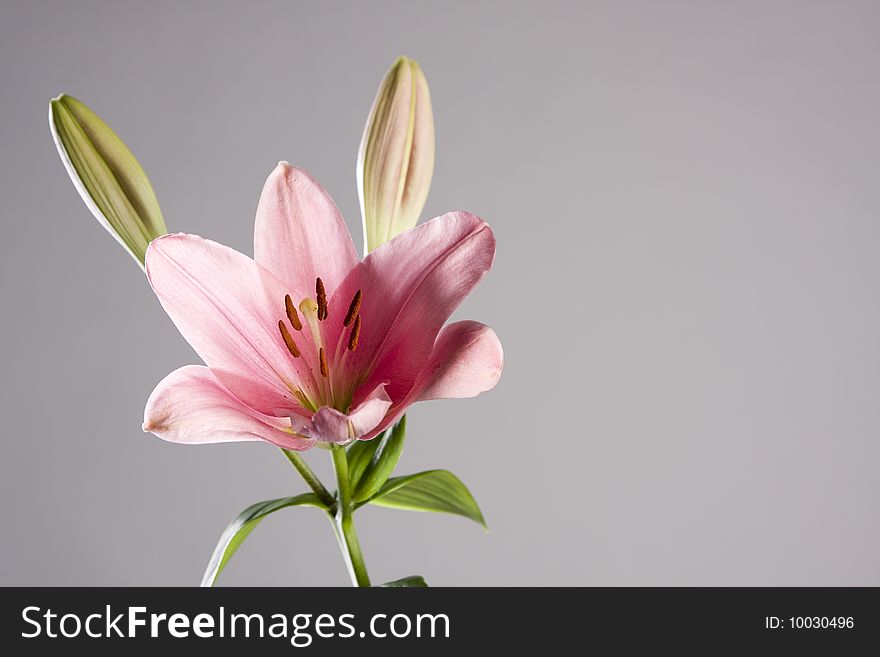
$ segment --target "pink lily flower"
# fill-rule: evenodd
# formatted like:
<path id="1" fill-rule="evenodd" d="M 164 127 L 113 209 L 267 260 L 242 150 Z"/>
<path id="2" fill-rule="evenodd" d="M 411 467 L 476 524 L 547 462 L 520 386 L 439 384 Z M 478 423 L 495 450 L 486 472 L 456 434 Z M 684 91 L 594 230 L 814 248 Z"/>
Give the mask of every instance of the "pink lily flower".
<path id="1" fill-rule="evenodd" d="M 144 429 L 168 441 L 187 444 L 263 440 L 288 449 L 305 450 L 320 442 L 341 443 L 372 438 L 396 421 L 411 404 L 421 400 L 470 397 L 493 388 L 500 376 L 503 362 L 502 346 L 492 328 L 470 320 L 443 325 L 492 265 L 495 251 L 494 235 L 484 220 L 467 212 L 452 212 L 402 233 L 359 260 L 344 220 L 327 192 L 305 172 L 282 161 L 267 179 L 256 213 L 254 259 L 210 240 L 187 234 L 166 235 L 151 242 L 146 254 L 146 270 L 152 286 L 164 309 L 207 366 L 189 365 L 172 372 L 153 390 L 145 409 Z"/>

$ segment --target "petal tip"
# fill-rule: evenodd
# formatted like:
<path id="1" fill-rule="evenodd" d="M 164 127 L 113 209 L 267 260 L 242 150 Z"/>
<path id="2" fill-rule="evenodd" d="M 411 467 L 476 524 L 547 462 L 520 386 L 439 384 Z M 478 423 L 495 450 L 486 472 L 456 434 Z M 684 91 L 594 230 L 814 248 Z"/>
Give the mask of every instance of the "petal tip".
<path id="1" fill-rule="evenodd" d="M 486 370 L 486 376 L 482 385 L 475 390 L 472 396 L 478 396 L 495 388 L 502 375 L 504 364 L 503 346 L 495 331 L 491 327 L 483 325 L 473 343 L 475 345 L 482 345 Z"/>
<path id="2" fill-rule="evenodd" d="M 150 272 L 151 266 L 151 261 L 159 253 L 161 253 L 162 248 L 172 243 L 179 241 L 186 241 L 194 239 L 203 239 L 198 236 L 186 233 L 179 232 L 177 233 L 168 233 L 155 238 L 148 243 L 145 253 L 144 260 L 144 268 L 146 272 L 148 280 L 152 286 L 152 280 Z"/>
<path id="3" fill-rule="evenodd" d="M 299 180 L 304 179 L 310 183 L 317 185 L 317 181 L 305 170 L 292 164 L 285 160 L 280 160 L 269 176 L 264 187 L 264 189 L 279 185 L 295 185 Z"/>
<path id="4" fill-rule="evenodd" d="M 142 431 L 146 433 L 152 433 L 158 436 L 169 429 L 168 422 L 169 418 L 166 412 L 163 417 L 156 417 L 156 399 L 159 386 L 157 386 L 148 398 L 144 413 L 144 417 L 142 425 Z"/>

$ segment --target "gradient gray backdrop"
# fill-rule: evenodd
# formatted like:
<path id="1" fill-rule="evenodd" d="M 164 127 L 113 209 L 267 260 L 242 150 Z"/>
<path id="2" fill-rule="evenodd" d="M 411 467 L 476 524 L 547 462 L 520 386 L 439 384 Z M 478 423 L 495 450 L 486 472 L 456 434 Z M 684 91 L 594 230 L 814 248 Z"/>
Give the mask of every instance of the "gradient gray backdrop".
<path id="1" fill-rule="evenodd" d="M 3 2 L 0 18 L 0 199 L 2 203 L 0 416 L 2 420 L 0 584 L 196 585 L 223 526 L 250 502 L 303 491 L 299 478 L 275 449 L 261 444 L 179 447 L 140 432 L 143 404 L 155 384 L 169 371 L 198 359 L 162 311 L 140 271 L 85 210 L 57 156 L 46 125 L 47 99 L 63 91 L 85 100 L 120 133 L 149 172 L 171 230 L 195 232 L 252 254 L 253 215 L 263 181 L 280 158 L 307 168 L 330 190 L 361 244 L 354 166 L 363 123 L 381 76 L 398 53 L 418 59 L 429 78 L 436 117 L 437 165 L 425 216 L 466 208 L 487 218 L 499 239 L 496 266 L 456 315 L 495 326 L 507 352 L 505 374 L 496 390 L 475 400 L 430 403 L 413 408 L 402 472 L 445 466 L 462 477 L 483 507 L 491 533 L 461 518 L 368 508 L 357 517 L 370 573 L 378 581 L 419 573 L 435 585 L 831 585 L 880 584 L 880 402 L 880 3 L 874 2 L 261 2 Z M 225 584 L 347 584 L 330 525 L 315 510 L 294 508 L 271 517 L 251 536 L 220 580 Z"/>

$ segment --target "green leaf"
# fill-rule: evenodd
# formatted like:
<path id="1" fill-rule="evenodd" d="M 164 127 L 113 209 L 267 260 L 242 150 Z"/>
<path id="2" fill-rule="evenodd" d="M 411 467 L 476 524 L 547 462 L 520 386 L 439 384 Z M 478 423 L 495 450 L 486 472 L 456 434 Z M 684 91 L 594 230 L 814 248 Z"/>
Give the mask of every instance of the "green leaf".
<path id="1" fill-rule="evenodd" d="M 381 584 L 380 587 L 387 588 L 425 588 L 430 587 L 422 576 L 410 576 L 408 577 Z"/>
<path id="2" fill-rule="evenodd" d="M 372 458 L 359 481 L 353 496 L 354 503 L 365 501 L 377 493 L 388 480 L 397 464 L 403 449 L 406 432 L 406 416 L 404 415 L 391 430 L 387 431 L 378 439 L 379 443 L 374 451 Z"/>
<path id="3" fill-rule="evenodd" d="M 382 440 L 386 437 L 390 430 L 387 430 L 371 440 L 366 441 L 356 440 L 348 447 L 346 453 L 348 461 L 349 474 L 349 478 L 351 489 L 355 490 L 360 480 L 370 463 Z"/>
<path id="4" fill-rule="evenodd" d="M 462 482 L 451 472 L 444 470 L 432 470 L 406 476 L 389 479 L 378 493 L 366 502 L 372 504 L 392 508 L 428 512 L 440 512 L 460 515 L 473 520 L 488 529 L 482 514 L 474 498 Z"/>
<path id="5" fill-rule="evenodd" d="M 308 506 L 324 509 L 328 508 L 312 493 L 307 493 L 296 496 L 264 501 L 252 505 L 239 514 L 225 529 L 211 557 L 201 582 L 201 587 L 208 587 L 213 586 L 217 578 L 236 551 L 255 527 L 268 515 L 286 507 L 297 506 Z"/>

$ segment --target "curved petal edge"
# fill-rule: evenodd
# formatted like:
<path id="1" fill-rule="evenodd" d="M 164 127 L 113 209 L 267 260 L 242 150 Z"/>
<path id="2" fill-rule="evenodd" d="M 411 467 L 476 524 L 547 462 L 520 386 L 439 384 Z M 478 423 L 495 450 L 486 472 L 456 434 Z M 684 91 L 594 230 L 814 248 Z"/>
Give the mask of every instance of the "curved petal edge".
<path id="1" fill-rule="evenodd" d="M 264 415 L 244 404 L 227 390 L 207 366 L 189 365 L 178 369 L 166 376 L 151 393 L 145 408 L 143 430 L 170 442 L 185 444 L 200 444 L 263 440 L 293 450 L 303 450 L 314 446 L 314 440 L 292 435 L 288 419 Z"/>

